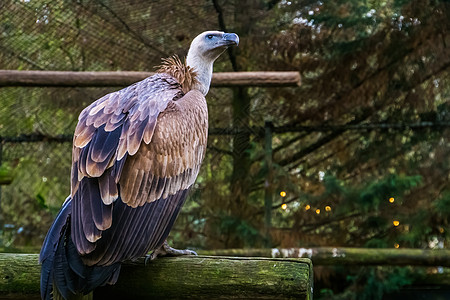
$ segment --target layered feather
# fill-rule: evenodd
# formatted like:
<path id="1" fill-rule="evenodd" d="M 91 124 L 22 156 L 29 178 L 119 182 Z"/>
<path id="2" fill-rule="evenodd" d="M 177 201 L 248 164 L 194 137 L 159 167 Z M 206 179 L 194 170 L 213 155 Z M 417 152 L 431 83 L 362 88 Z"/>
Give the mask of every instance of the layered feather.
<path id="1" fill-rule="evenodd" d="M 189 91 L 198 83 L 197 74 L 191 67 L 186 64 L 186 62 L 182 62 L 178 56 L 176 55 L 162 60 L 162 64 L 158 68 L 156 72 L 169 74 L 175 78 L 179 82 L 182 87 L 183 92 L 186 93 Z"/>
<path id="2" fill-rule="evenodd" d="M 165 111 L 161 113 L 158 119 L 152 142 L 141 146 L 141 150 L 133 156 L 128 157 L 128 161 L 123 170 L 123 175 L 120 180 L 122 200 L 130 206 L 135 207 L 175 194 L 179 190 L 186 189 L 193 184 L 197 176 L 206 150 L 208 121 L 206 103 L 200 92 L 196 91 L 191 91 L 176 102 L 171 102 Z"/>

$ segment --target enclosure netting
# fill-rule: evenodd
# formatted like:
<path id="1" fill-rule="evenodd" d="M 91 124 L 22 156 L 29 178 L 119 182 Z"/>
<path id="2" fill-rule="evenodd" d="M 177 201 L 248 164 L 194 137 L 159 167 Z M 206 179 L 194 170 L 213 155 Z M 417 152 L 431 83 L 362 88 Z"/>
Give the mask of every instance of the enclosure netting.
<path id="1" fill-rule="evenodd" d="M 187 1 L 97 0 L 1 0 L 0 5 L 0 69 L 13 70 L 106 71 L 153 71 L 163 58 L 176 54 L 184 58 L 192 38 L 206 30 L 221 30 L 238 33 L 241 37 L 240 45 L 214 62 L 215 71 L 250 71 L 277 70 L 302 71 L 302 87 L 280 87 L 212 88 L 207 96 L 210 129 L 219 129 L 209 136 L 206 156 L 198 178 L 171 235 L 179 247 L 261 247 L 269 244 L 291 246 L 322 245 L 393 247 L 396 243 L 410 247 L 427 247 L 430 237 L 446 238 L 450 201 L 448 189 L 450 161 L 449 132 L 449 40 L 447 32 L 450 12 L 448 1 L 423 0 L 393 1 L 267 1 L 191 0 Z M 12 184 L 1 186 L 0 247 L 27 244 L 38 247 L 55 215 L 70 190 L 71 137 L 82 109 L 103 95 L 120 88 L 100 88 L 0 87 L 0 172 L 7 171 L 13 174 Z M 288 124 L 291 129 L 270 135 L 270 130 L 279 128 Z M 406 225 L 393 228 L 392 221 L 399 219 Z M 240 129 L 229 135 L 221 129 Z M 273 196 L 273 205 L 265 200 L 265 195 Z M 266 121 L 272 121 L 275 127 L 263 127 Z M 396 198 L 394 205 L 387 201 L 393 194 Z"/>
<path id="2" fill-rule="evenodd" d="M 190 41 L 198 34 L 206 30 L 218 30 L 217 15 L 211 1 L 183 1 L 183 6 L 176 1 L 7 1 L 0 3 L 0 69 L 21 70 L 113 71 L 154 71 L 163 58 L 174 54 L 185 57 Z M 5 226 L 3 245 L 9 246 L 13 241 L 19 245 L 21 236 L 35 245 L 41 240 L 55 213 L 70 191 L 69 176 L 71 153 L 71 135 L 76 125 L 78 115 L 85 106 L 107 93 L 120 88 L 46 88 L 2 87 L 0 91 L 0 135 L 3 139 L 2 162 L 15 171 L 13 184 L 2 187 L 0 224 Z M 210 110 L 220 109 L 220 117 L 210 117 L 217 126 L 226 126 L 229 119 L 227 89 L 213 89 L 208 96 Z M 225 70 L 230 67 L 226 57 L 216 64 L 216 68 Z M 15 233 L 21 228 L 21 235 L 12 234 L 7 238 L 8 228 Z M 59 141 L 48 141 L 48 137 L 63 136 Z M 45 140 L 38 142 L 30 140 L 37 135 Z"/>

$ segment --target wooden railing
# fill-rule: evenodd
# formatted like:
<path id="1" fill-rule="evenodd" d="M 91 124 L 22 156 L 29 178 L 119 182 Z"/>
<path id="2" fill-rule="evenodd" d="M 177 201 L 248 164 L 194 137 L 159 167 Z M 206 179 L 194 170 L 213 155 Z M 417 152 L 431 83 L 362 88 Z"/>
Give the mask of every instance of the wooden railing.
<path id="1" fill-rule="evenodd" d="M 257 299 L 312 299 L 312 262 L 308 259 L 252 258 L 201 256 L 185 257 L 159 258 L 145 265 L 144 259 L 123 264 L 118 282 L 114 285 L 97 288 L 94 292 L 94 299 L 218 299 L 238 298 Z M 0 254 L 0 298 L 21 299 L 39 299 L 39 285 L 40 267 L 37 254 Z"/>
<path id="2" fill-rule="evenodd" d="M 12 86 L 43 87 L 95 87 L 118 86 L 126 86 L 141 80 L 155 73 L 150 72 L 122 71 L 102 72 L 84 72 L 62 71 L 30 71 L 0 70 L 0 87 Z M 293 71 L 286 72 L 264 71 L 259 72 L 221 72 L 213 74 L 211 85 L 213 87 L 252 86 L 274 87 L 293 86 L 299 86 L 301 81 L 299 72 Z"/>

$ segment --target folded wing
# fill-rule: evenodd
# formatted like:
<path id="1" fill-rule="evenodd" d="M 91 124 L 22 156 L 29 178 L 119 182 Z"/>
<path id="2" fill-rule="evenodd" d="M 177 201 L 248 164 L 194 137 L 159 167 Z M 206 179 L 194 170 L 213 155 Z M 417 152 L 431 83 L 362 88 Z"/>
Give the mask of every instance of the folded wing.
<path id="1" fill-rule="evenodd" d="M 157 74 L 120 91 L 106 95 L 89 106 L 81 113 L 74 137 L 71 186 L 72 207 L 71 224 L 71 236 L 78 251 L 88 265 L 109 265 L 115 262 L 140 256 L 164 241 L 187 195 L 187 191 L 196 179 L 205 152 L 207 135 L 207 111 L 205 97 L 199 92 L 194 90 L 184 94 L 178 82 L 172 77 L 166 74 Z"/>

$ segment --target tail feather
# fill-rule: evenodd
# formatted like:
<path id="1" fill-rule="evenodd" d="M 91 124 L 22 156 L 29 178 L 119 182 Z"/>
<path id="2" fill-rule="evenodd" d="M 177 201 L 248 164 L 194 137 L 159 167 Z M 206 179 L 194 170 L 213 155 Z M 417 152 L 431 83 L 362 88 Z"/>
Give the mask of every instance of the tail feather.
<path id="1" fill-rule="evenodd" d="M 66 243 L 65 248 L 66 257 L 68 258 L 68 265 L 71 267 L 65 272 L 69 272 L 73 275 L 76 275 L 77 279 L 75 290 L 79 293 L 87 294 L 98 286 L 104 285 L 105 283 L 113 284 L 118 280 L 112 280 L 120 270 L 120 263 L 116 263 L 109 266 L 86 266 L 83 262 L 77 251 L 76 247 L 71 238 L 69 238 Z"/>
<path id="2" fill-rule="evenodd" d="M 61 236 L 63 228 L 66 223 L 68 217 L 71 212 L 71 200 L 70 195 L 65 201 L 61 209 L 55 219 L 44 240 L 41 250 L 39 258 L 39 262 L 42 263 L 49 257 L 54 255 L 56 248 Z"/>
<path id="3" fill-rule="evenodd" d="M 58 245 L 55 255 L 53 269 L 53 281 L 54 285 L 58 290 L 58 292 L 62 295 L 64 299 L 69 299 L 70 295 L 74 295 L 77 294 L 77 277 L 75 273 L 69 271 L 70 269 L 66 253 L 65 244 L 63 240 L 65 235 L 63 235 Z"/>
<path id="4" fill-rule="evenodd" d="M 109 266 L 86 266 L 83 262 L 70 236 L 71 199 L 69 197 L 58 214 L 45 239 L 40 253 L 41 273 L 41 298 L 45 300 L 49 300 L 53 298 L 53 294 L 60 296 L 65 299 L 70 299 L 77 295 L 90 293 L 98 286 L 106 284 L 114 284 L 117 280 L 120 269 L 120 262 Z M 57 289 L 57 293 L 52 293 L 53 288 Z"/>
<path id="5" fill-rule="evenodd" d="M 51 299 L 53 271 L 54 262 L 56 250 L 60 239 L 62 234 L 63 228 L 66 224 L 69 215 L 71 211 L 71 202 L 69 196 L 64 203 L 62 207 L 50 229 L 44 241 L 40 254 L 39 261 L 42 265 L 41 270 L 41 278 L 40 282 L 41 292 L 41 299 Z"/>

